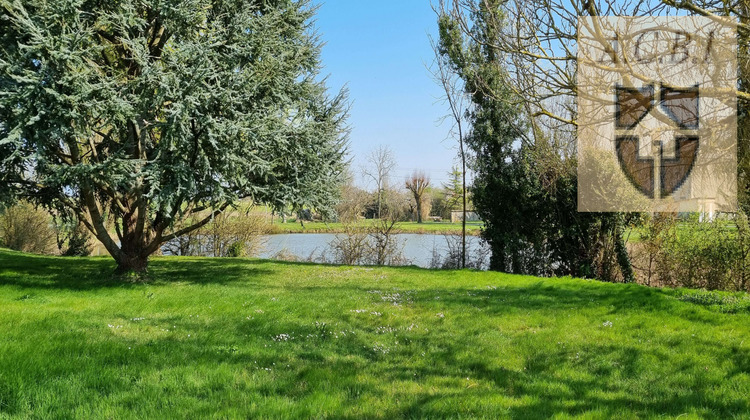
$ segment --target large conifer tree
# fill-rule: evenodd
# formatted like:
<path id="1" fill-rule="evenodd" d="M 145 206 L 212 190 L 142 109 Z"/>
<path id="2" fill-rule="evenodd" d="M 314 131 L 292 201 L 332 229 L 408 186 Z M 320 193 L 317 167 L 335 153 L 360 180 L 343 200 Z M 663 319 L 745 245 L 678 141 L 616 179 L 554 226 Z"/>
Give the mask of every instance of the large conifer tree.
<path id="1" fill-rule="evenodd" d="M 329 97 L 318 77 L 320 43 L 309 22 L 315 11 L 304 1 L 276 0 L 139 0 L 0 0 L 0 200 L 23 195 L 71 217 L 77 217 L 104 245 L 122 270 L 144 270 L 149 256 L 166 241 L 205 225 L 213 216 L 245 197 L 280 208 L 313 208 L 326 212 L 333 205 L 345 147 L 344 94 Z M 176 230 L 175 222 L 189 218 L 196 222 Z"/>

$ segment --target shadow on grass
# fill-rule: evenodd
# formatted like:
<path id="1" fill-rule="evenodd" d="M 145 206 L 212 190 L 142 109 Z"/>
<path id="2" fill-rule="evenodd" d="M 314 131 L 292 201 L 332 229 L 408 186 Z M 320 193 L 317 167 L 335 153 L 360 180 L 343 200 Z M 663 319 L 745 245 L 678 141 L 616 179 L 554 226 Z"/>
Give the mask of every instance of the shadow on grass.
<path id="1" fill-rule="evenodd" d="M 612 313 L 630 310 L 653 312 L 660 312 L 668 308 L 673 308 L 677 301 L 661 291 L 635 285 L 617 285 L 613 289 L 602 283 L 583 283 L 579 284 L 561 283 L 555 284 L 555 279 L 548 279 L 543 281 L 528 285 L 499 286 L 495 289 L 457 288 L 451 289 L 449 294 L 445 289 L 429 289 L 419 291 L 418 297 L 419 301 L 427 302 L 434 301 L 436 295 L 441 297 L 435 303 L 442 306 L 460 308 L 478 308 L 491 314 L 501 314 L 513 308 L 528 310 L 553 309 L 562 310 L 591 307 L 606 308 Z"/>
<path id="2" fill-rule="evenodd" d="M 179 257 L 157 258 L 150 264 L 148 273 L 143 281 L 132 281 L 114 274 L 115 264 L 110 257 L 51 257 L 4 250 L 0 250 L 0 285 L 13 285 L 25 288 L 85 290 L 116 287 L 135 287 L 144 283 L 153 286 L 165 285 L 175 282 L 184 282 L 196 284 L 228 284 L 236 282 L 251 283 L 254 278 L 273 273 L 271 269 L 259 267 L 260 261 L 216 258 L 183 259 Z"/>
<path id="3" fill-rule="evenodd" d="M 114 275 L 115 264 L 110 257 L 68 258 L 43 256 L 4 250 L 0 250 L 0 285 L 14 285 L 25 288 L 84 290 L 118 287 L 136 287 L 143 283 L 153 286 L 166 285 L 177 282 L 201 285 L 224 285 L 238 283 L 249 286 L 272 287 L 264 277 L 279 273 L 273 267 L 314 267 L 320 264 L 305 262 L 293 262 L 235 258 L 156 257 L 152 259 L 146 282 L 133 282 Z M 414 294 L 414 302 L 457 310 L 477 308 L 491 315 L 499 315 L 516 310 L 566 310 L 585 307 L 606 307 L 613 313 L 632 310 L 656 312 L 680 306 L 684 309 L 690 307 L 660 290 L 643 286 L 588 282 L 574 283 L 546 279 L 528 283 L 505 285 L 501 276 L 489 289 L 459 287 L 433 288 L 429 283 L 421 284 Z M 348 281 L 342 284 L 328 285 L 317 282 L 295 284 L 294 288 L 304 292 L 329 289 L 353 293 L 370 291 L 374 285 Z M 394 268 L 404 278 L 419 278 L 433 272 L 451 276 L 471 275 L 472 271 L 430 270 L 412 266 Z M 716 317 L 704 311 L 686 310 L 682 315 L 692 321 L 717 324 Z M 353 270 L 390 270 L 382 267 L 356 266 Z M 404 291 L 411 285 L 404 283 Z M 392 284 L 400 284 L 395 278 Z"/>
<path id="4" fill-rule="evenodd" d="M 725 399 L 710 396 L 710 392 L 721 386 L 722 379 L 707 379 L 708 375 L 701 375 L 701 368 L 692 365 L 677 368 L 690 371 L 691 380 L 682 382 L 676 387 L 671 387 L 662 381 L 670 381 L 673 386 L 677 384 L 667 376 L 654 380 L 639 365 L 639 360 L 654 351 L 648 350 L 600 345 L 591 348 L 591 353 L 617 359 L 617 366 L 606 371 L 600 371 L 583 378 L 568 374 L 560 374 L 557 368 L 571 363 L 563 353 L 540 355 L 540 359 L 532 362 L 527 370 L 523 372 L 488 366 L 485 362 L 469 362 L 446 358 L 419 374 L 440 377 L 442 370 L 454 366 L 463 366 L 473 379 L 493 383 L 492 388 L 473 392 L 468 389 L 461 393 L 441 392 L 423 395 L 411 405 L 395 409 L 386 417 L 397 418 L 434 418 L 449 415 L 469 415 L 473 410 L 460 401 L 470 395 L 481 405 L 481 399 L 491 400 L 500 394 L 515 399 L 520 403 L 506 407 L 509 418 L 551 418 L 562 413 L 569 415 L 578 415 L 594 412 L 602 418 L 617 418 L 627 412 L 632 416 L 643 417 L 681 416 L 693 410 L 706 418 L 738 418 L 747 414 L 750 406 L 743 398 Z M 627 376 L 627 381 L 612 380 L 619 375 Z M 675 356 L 662 359 L 666 364 Z"/>

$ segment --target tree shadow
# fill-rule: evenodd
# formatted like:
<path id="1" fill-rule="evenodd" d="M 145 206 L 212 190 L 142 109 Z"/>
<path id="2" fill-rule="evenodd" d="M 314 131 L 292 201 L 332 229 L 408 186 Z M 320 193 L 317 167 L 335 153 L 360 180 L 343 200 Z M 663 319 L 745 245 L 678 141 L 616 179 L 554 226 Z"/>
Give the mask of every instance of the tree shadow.
<path id="1" fill-rule="evenodd" d="M 157 286 L 178 282 L 194 284 L 228 284 L 240 282 L 251 286 L 258 277 L 271 274 L 275 271 L 268 267 L 260 267 L 261 261 L 241 259 L 209 258 L 155 257 L 150 265 L 148 273 L 141 278 L 130 278 L 116 275 L 114 272 L 116 265 L 110 257 L 59 257 L 45 256 L 2 250 L 0 254 L 0 285 L 12 285 L 24 288 L 49 289 L 91 290 L 103 288 L 130 288 L 144 285 Z"/>
<path id="2" fill-rule="evenodd" d="M 692 410 L 708 418 L 738 418 L 750 412 L 750 401 L 737 399 L 731 400 L 710 397 L 710 392 L 722 381 L 696 377 L 689 383 L 681 383 L 679 391 L 657 383 L 646 394 L 638 380 L 645 373 L 639 363 L 643 357 L 661 357 L 665 362 L 677 356 L 667 356 L 661 351 L 603 345 L 590 347 L 589 354 L 604 355 L 616 359 L 618 365 L 583 378 L 560 373 L 558 367 L 571 363 L 564 353 L 539 354 L 539 359 L 530 361 L 522 371 L 509 369 L 499 366 L 489 366 L 486 361 L 460 359 L 452 356 L 462 349 L 455 348 L 431 362 L 429 366 L 416 369 L 421 379 L 453 377 L 458 382 L 468 375 L 472 381 L 479 381 L 485 385 L 473 391 L 470 384 L 462 391 L 427 392 L 417 396 L 415 402 L 392 409 L 385 418 L 431 418 L 480 415 L 487 416 L 481 409 L 461 403 L 466 398 L 491 400 L 499 395 L 522 402 L 504 407 L 493 406 L 499 412 L 510 418 L 551 418 L 561 414 L 572 415 L 597 413 L 596 418 L 616 418 L 624 415 L 623 410 L 639 417 L 680 416 Z M 393 367 L 382 376 L 384 381 L 413 379 L 399 367 Z M 692 373 L 700 371 L 695 366 L 683 363 L 676 369 Z M 612 381 L 617 375 L 632 379 L 624 382 Z M 461 371 L 462 375 L 454 374 L 455 370 Z M 641 381 L 649 381 L 646 376 Z"/>
<path id="3" fill-rule="evenodd" d="M 586 283 L 573 285 L 565 282 L 555 282 L 555 279 L 546 279 L 526 286 L 520 285 L 504 285 L 500 283 L 492 288 L 452 288 L 448 291 L 441 288 L 420 289 L 415 296 L 415 301 L 453 309 L 457 311 L 479 308 L 483 313 L 494 315 L 506 314 L 519 310 L 553 310 L 564 311 L 585 308 L 608 308 L 611 315 L 623 312 L 656 313 L 679 311 L 681 317 L 693 322 L 715 325 L 721 324 L 716 314 L 678 300 L 667 291 L 634 284 Z M 434 296 L 440 296 L 440 300 L 436 301 Z"/>

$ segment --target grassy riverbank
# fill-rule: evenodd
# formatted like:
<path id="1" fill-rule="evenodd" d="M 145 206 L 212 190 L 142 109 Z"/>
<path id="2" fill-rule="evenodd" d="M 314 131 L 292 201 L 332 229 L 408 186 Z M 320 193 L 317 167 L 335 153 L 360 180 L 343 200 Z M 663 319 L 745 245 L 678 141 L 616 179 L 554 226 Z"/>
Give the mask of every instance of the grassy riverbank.
<path id="1" fill-rule="evenodd" d="M 545 279 L 486 272 L 335 266 L 217 258 L 154 258 L 147 282 L 129 282 L 111 277 L 113 264 L 109 258 L 55 258 L 0 251 L 0 418 L 442 418 L 449 417 L 532 418 L 746 418 L 750 413 L 750 315 L 747 296 L 658 289 L 575 279 Z"/>

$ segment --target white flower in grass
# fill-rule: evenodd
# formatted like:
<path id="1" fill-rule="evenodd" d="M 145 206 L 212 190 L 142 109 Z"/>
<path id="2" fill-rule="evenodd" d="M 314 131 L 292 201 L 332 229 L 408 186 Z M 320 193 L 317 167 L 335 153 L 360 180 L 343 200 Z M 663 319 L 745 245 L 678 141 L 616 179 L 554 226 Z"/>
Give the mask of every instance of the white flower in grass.
<path id="1" fill-rule="evenodd" d="M 278 342 L 283 341 L 287 341 L 293 338 L 293 337 L 288 334 L 285 334 L 283 333 L 273 337 L 273 340 Z"/>
<path id="2" fill-rule="evenodd" d="M 380 353 L 385 354 L 389 353 L 390 349 L 387 347 L 378 343 L 377 343 L 373 346 L 372 350 Z"/>
<path id="3" fill-rule="evenodd" d="M 375 332 L 378 334 L 382 334 L 391 333 L 396 331 L 397 330 L 390 326 L 380 326 L 376 328 Z"/>
<path id="4" fill-rule="evenodd" d="M 614 324 L 610 321 L 605 321 L 603 324 L 604 327 L 612 327 L 613 325 Z"/>
<path id="5" fill-rule="evenodd" d="M 438 313 L 435 315 L 439 318 L 443 318 L 446 316 L 442 313 Z"/>

